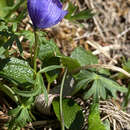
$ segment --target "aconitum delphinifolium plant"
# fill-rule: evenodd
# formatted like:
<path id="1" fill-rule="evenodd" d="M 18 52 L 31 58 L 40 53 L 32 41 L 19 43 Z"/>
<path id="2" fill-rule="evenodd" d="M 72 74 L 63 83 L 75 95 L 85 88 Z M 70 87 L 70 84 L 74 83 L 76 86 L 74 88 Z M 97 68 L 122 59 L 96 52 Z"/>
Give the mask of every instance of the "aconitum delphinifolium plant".
<path id="1" fill-rule="evenodd" d="M 108 128 L 113 127 L 108 118 L 103 123 L 99 116 L 106 115 L 106 113 L 100 113 L 99 104 L 99 100 L 104 100 L 108 107 L 107 99 L 111 97 L 115 100 L 119 96 L 126 93 L 126 99 L 124 103 L 124 107 L 127 106 L 129 98 L 129 91 L 126 86 L 121 86 L 113 80 L 117 80 L 121 73 L 117 73 L 117 77 L 110 75 L 116 72 L 112 73 L 105 69 L 108 65 L 99 64 L 98 58 L 89 51 L 81 47 L 76 47 L 69 56 L 66 56 L 60 52 L 60 49 L 53 40 L 53 35 L 49 35 L 52 34 L 57 33 L 57 26 L 48 36 L 42 29 L 49 28 L 59 23 L 64 17 L 68 20 L 69 25 L 74 23 L 74 29 L 72 25 L 69 29 L 68 24 L 66 24 L 68 29 L 73 31 L 78 23 L 77 27 L 87 31 L 84 23 L 87 22 L 88 26 L 90 21 L 83 21 L 97 14 L 92 13 L 92 9 L 85 9 L 81 10 L 75 1 L 59 0 L 1 0 L 0 3 L 0 72 L 0 91 L 1 97 L 0 102 L 0 110 L 3 114 L 5 111 L 5 105 L 8 112 L 9 122 L 5 125 L 0 125 L 0 128 L 4 126 L 9 130 L 17 130 L 25 127 L 29 129 L 41 129 L 48 128 L 53 130 L 57 129 L 66 130 L 64 129 L 73 130 L 96 130 L 106 130 L 106 126 Z M 114 70 L 123 73 L 121 76 L 121 84 L 124 84 L 124 80 L 128 84 L 129 73 L 113 65 Z M 71 44 L 77 34 L 74 37 L 65 39 L 69 45 Z M 27 13 L 29 15 L 32 22 L 32 26 L 27 26 L 28 22 Z M 129 70 L 129 61 L 128 64 L 124 64 L 123 69 Z M 87 104 L 89 113 L 89 115 L 83 112 Z M 62 5 L 64 1 L 67 6 L 67 10 L 63 10 Z M 35 122 L 38 122 L 42 120 L 47 124 L 39 124 L 35 125 Z M 58 37 L 54 36 L 55 40 L 62 43 L 62 38 L 58 39 Z M 58 29 L 64 31 L 65 25 L 62 29 Z M 72 32 L 69 31 L 66 36 Z M 27 49 L 24 52 L 23 49 Z M 87 122 L 85 121 L 87 116 Z M 27 27 L 29 27 L 27 31 Z M 6 99 L 5 93 L 7 97 Z M 113 105 L 114 109 L 115 105 Z"/>
<path id="2" fill-rule="evenodd" d="M 33 62 L 34 68 L 35 73 L 36 71 L 36 60 L 38 53 L 38 37 L 36 32 L 36 28 L 47 28 L 57 24 L 58 23 L 62 20 L 67 13 L 67 11 L 62 10 L 62 3 L 58 0 L 28 0 L 27 5 L 29 14 L 33 24 L 34 28 L 35 39 L 34 52 Z"/>
<path id="3" fill-rule="evenodd" d="M 34 27 L 35 42 L 34 47 L 33 65 L 34 69 L 34 79 L 36 78 L 37 68 L 36 58 L 37 58 L 39 47 L 38 39 L 37 28 L 40 29 L 47 28 L 57 24 L 62 20 L 67 13 L 67 11 L 62 10 L 62 5 L 60 1 L 58 0 L 28 0 L 28 4 L 27 2 L 28 7 L 28 11 Z M 62 94 L 63 86 L 61 87 L 62 89 L 61 88 L 60 98 L 60 106 L 62 106 Z M 64 123 L 62 119 L 61 124 L 62 130 L 64 130 Z M 62 111 L 60 108 L 60 112 L 62 115 Z M 49 87 L 47 88 L 48 90 L 48 94 L 49 92 Z M 44 95 L 46 99 L 47 99 L 45 95 Z"/>
<path id="4" fill-rule="evenodd" d="M 67 13 L 67 11 L 62 10 L 62 5 L 60 1 L 58 0 L 28 0 L 28 11 L 34 26 L 34 27 L 39 28 L 47 28 L 57 24 L 58 23 L 62 20 Z"/>

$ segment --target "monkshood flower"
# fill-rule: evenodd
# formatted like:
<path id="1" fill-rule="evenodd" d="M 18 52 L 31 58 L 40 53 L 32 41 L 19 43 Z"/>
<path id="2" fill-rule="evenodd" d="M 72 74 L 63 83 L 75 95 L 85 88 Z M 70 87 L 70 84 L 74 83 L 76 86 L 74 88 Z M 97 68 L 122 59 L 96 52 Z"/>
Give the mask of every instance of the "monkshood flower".
<path id="1" fill-rule="evenodd" d="M 47 28 L 57 24 L 58 23 L 62 20 L 67 13 L 67 11 L 62 10 L 62 5 L 60 1 L 58 0 L 28 0 L 28 4 L 27 2 L 28 7 L 28 11 L 33 24 L 35 28 Z"/>

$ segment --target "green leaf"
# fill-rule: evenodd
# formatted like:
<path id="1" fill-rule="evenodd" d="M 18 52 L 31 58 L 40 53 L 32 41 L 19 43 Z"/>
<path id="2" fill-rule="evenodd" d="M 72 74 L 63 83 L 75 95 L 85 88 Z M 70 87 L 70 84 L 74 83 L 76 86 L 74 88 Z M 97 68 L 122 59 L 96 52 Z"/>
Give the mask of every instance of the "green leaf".
<path id="1" fill-rule="evenodd" d="M 51 65 L 53 66 L 49 66 L 44 68 L 39 71 L 39 73 L 43 73 L 54 70 L 54 69 L 63 68 L 63 66 L 59 65 Z"/>
<path id="2" fill-rule="evenodd" d="M 68 14 L 64 17 L 67 19 L 71 19 L 71 17 L 78 7 L 73 4 L 70 2 L 69 1 Z"/>
<path id="3" fill-rule="evenodd" d="M 86 92 L 85 91 L 84 98 L 84 99 L 88 99 L 89 98 L 93 95 L 96 94 L 96 86 L 97 88 L 96 84 L 96 80 L 92 85 L 90 89 Z"/>
<path id="4" fill-rule="evenodd" d="M 12 5 L 7 7 L 6 6 L 5 11 L 7 10 L 8 12 L 5 17 L 7 20 L 13 13 L 14 12 L 19 8 L 20 8 L 21 5 L 25 4 L 24 8 L 25 6 L 26 8 L 26 5 L 25 0 L 17 0 L 15 4 L 10 4 Z M 10 3 L 8 1 L 10 0 L 7 0 L 7 3 Z M 13 2 L 14 2 L 15 1 L 13 1 Z M 12 0 L 11 0 L 11 1 L 12 1 Z"/>
<path id="5" fill-rule="evenodd" d="M 94 73 L 87 71 L 81 70 L 80 73 L 79 73 L 75 75 L 73 75 L 75 79 L 77 82 L 74 87 L 74 89 L 72 93 L 72 95 L 76 94 L 78 92 L 82 89 L 83 89 L 87 88 L 85 87 L 88 86 L 89 83 L 93 81 L 95 77 L 95 73 Z"/>
<path id="6" fill-rule="evenodd" d="M 94 16 L 96 14 L 92 13 L 92 10 L 90 9 L 81 11 L 77 13 L 77 11 L 76 11 L 78 8 L 78 6 L 76 6 L 73 4 L 71 3 L 73 2 L 69 2 L 68 12 L 67 16 L 65 16 L 66 19 L 71 20 L 79 20 L 88 19 Z"/>
<path id="7" fill-rule="evenodd" d="M 12 45 L 15 40 L 14 36 L 12 36 L 6 41 L 8 42 L 4 43 L 4 47 L 5 49 L 10 48 L 11 48 Z"/>
<path id="8" fill-rule="evenodd" d="M 80 73 L 79 73 L 75 75 L 74 76 L 75 79 L 79 81 L 85 79 L 90 79 L 94 80 L 96 76 L 96 73 L 90 71 L 82 70 L 81 69 Z"/>
<path id="9" fill-rule="evenodd" d="M 63 99 L 63 103 L 62 101 L 63 107 L 63 112 L 65 127 L 70 130 L 81 130 L 81 126 L 83 125 L 83 119 L 84 121 L 83 116 L 83 114 L 79 105 L 71 99 Z M 55 100 L 54 99 L 53 104 L 54 111 L 58 119 L 60 120 L 60 115 L 59 104 L 59 100 Z"/>
<path id="10" fill-rule="evenodd" d="M 123 69 L 130 73 L 130 58 L 125 64 L 124 62 Z"/>
<path id="11" fill-rule="evenodd" d="M 1 29 L 0 34 L 1 38 L 4 37 L 8 38 L 7 39 L 7 41 L 3 41 L 4 43 L 3 42 L 3 47 L 6 49 L 10 49 L 15 41 L 16 43 L 16 44 L 21 54 L 23 50 L 22 47 L 21 42 L 19 40 L 18 35 L 13 32 L 14 26 L 13 27 L 14 23 L 13 25 L 9 27 L 9 30 L 7 26 L 7 28 L 1 28 L 0 31 Z M 4 30 L 1 30 L 2 29 Z"/>
<path id="12" fill-rule="evenodd" d="M 46 68 L 47 66 L 47 68 L 53 66 L 55 67 L 51 70 L 46 72 L 45 71 L 45 75 L 46 77 L 48 82 L 51 83 L 55 80 L 56 80 L 56 79 L 60 73 L 61 71 L 61 66 L 60 68 L 58 67 L 60 64 L 60 58 L 58 57 L 51 57 L 49 58 L 45 58 L 42 64 L 42 68 Z"/>
<path id="13" fill-rule="evenodd" d="M 0 48 L 0 56 L 2 56 L 2 55 L 6 50 L 2 45 Z"/>
<path id="14" fill-rule="evenodd" d="M 29 40 L 29 41 L 30 45 L 29 43 L 30 47 L 30 49 L 35 41 L 34 33 L 32 31 L 26 30 L 24 30 L 22 31 L 18 34 L 24 36 L 25 39 Z"/>
<path id="15" fill-rule="evenodd" d="M 31 96 L 29 97 L 25 98 L 27 97 L 23 98 L 21 98 L 21 101 L 23 105 L 21 106 L 26 106 L 28 109 L 32 107 L 31 105 L 34 103 L 35 97 Z"/>
<path id="16" fill-rule="evenodd" d="M 15 88 L 13 88 L 13 91 L 17 94 L 23 97 L 32 97 L 42 93 L 44 93 L 45 97 L 45 101 L 48 102 L 48 94 L 43 80 L 42 75 L 38 72 L 36 75 L 36 79 L 34 84 L 35 85 L 31 87 L 31 90 L 25 91 L 26 90 L 22 90 Z"/>
<path id="17" fill-rule="evenodd" d="M 93 104 L 95 103 L 93 103 L 90 109 L 90 111 L 88 119 L 88 130 L 107 130 L 102 122 L 100 118 L 99 105 L 98 103 Z"/>
<path id="18" fill-rule="evenodd" d="M 21 106 L 19 108 L 19 106 L 15 109 L 10 111 L 13 111 L 11 112 L 13 115 L 11 121 L 9 123 L 9 129 L 11 129 L 11 130 L 15 128 L 16 127 L 21 127 L 22 128 L 23 127 L 28 123 L 32 121 L 28 108 L 29 107 Z"/>
<path id="19" fill-rule="evenodd" d="M 14 115 L 12 116 L 17 116 L 20 111 L 21 111 L 22 107 L 19 105 L 18 104 L 17 108 L 10 110 L 9 109 L 8 115 L 10 116 Z"/>
<path id="20" fill-rule="evenodd" d="M 58 65 L 53 65 L 55 68 L 50 71 L 46 72 L 45 71 L 45 75 L 47 79 L 47 81 L 51 84 L 53 81 L 54 83 L 54 79 L 55 81 L 61 71 L 61 67 L 62 69 L 63 67 L 59 65 L 59 68 Z M 52 66 L 47 66 L 50 67 Z M 47 67 L 46 66 L 46 68 L 47 68 Z"/>
<path id="21" fill-rule="evenodd" d="M 78 61 L 76 59 L 65 56 L 62 56 L 61 59 L 62 64 L 68 68 L 68 72 L 69 70 L 70 72 L 79 67 L 80 67 L 80 65 Z"/>
<path id="22" fill-rule="evenodd" d="M 93 55 L 90 51 L 86 51 L 86 50 L 80 47 L 77 48 L 72 52 L 71 57 L 77 60 L 80 64 L 82 66 L 94 64 L 97 64 L 98 62 L 98 61 L 97 57 Z"/>
<path id="23" fill-rule="evenodd" d="M 13 58 L 9 58 L 1 60 L 0 61 L 1 65 L 0 63 L 0 77 L 3 77 L 12 81 L 15 81 L 21 84 L 28 83 L 34 84 L 32 83 L 34 83 L 33 78 L 33 71 L 32 69 L 26 61 L 15 58 L 11 57 Z"/>
<path id="24" fill-rule="evenodd" d="M 91 77 L 90 79 L 88 78 L 88 79 L 84 79 L 80 81 L 77 84 L 76 83 L 73 89 L 72 95 L 76 94 L 77 92 L 79 92 L 80 90 L 83 89 L 88 83 L 92 81 Z M 90 94 L 90 93 L 89 94 Z M 90 95 L 91 96 L 91 95 Z"/>
<path id="25" fill-rule="evenodd" d="M 113 98 L 116 98 L 116 96 L 117 91 L 123 92 L 123 93 L 127 92 L 127 88 L 124 87 L 119 85 L 119 84 L 112 80 L 108 78 L 104 77 L 101 75 L 97 74 L 94 72 L 84 70 L 80 71 L 80 73 L 79 73 L 75 75 L 74 74 L 75 79 L 77 82 L 76 86 L 75 84 L 75 88 L 74 93 L 75 91 L 77 92 L 82 89 L 84 89 L 84 99 L 87 99 L 91 97 L 92 95 L 95 100 L 99 100 L 101 97 L 101 99 L 105 99 L 109 96 L 108 95 L 115 97 Z M 87 87 L 87 91 L 86 89 Z"/>
<path id="26" fill-rule="evenodd" d="M 101 76 L 100 78 L 101 86 L 110 91 L 113 97 L 116 98 L 116 91 L 125 92 L 123 93 L 127 92 L 127 88 L 123 87 L 125 86 L 120 86 L 119 84 L 112 80 Z"/>
<path id="27" fill-rule="evenodd" d="M 18 48 L 20 53 L 24 52 L 23 51 L 23 49 L 21 43 L 16 35 L 15 38 L 16 44 Z"/>
<path id="28" fill-rule="evenodd" d="M 128 104 L 130 99 L 130 82 L 128 82 L 128 91 L 125 96 L 124 101 L 122 105 L 123 107 L 127 107 Z"/>
<path id="29" fill-rule="evenodd" d="M 74 15 L 69 18 L 71 20 L 80 20 L 92 18 L 95 14 L 91 12 L 93 11 L 90 9 L 81 11 L 78 13 Z"/>
<path id="30" fill-rule="evenodd" d="M 129 74 L 130 72 L 130 58 L 128 61 L 124 63 L 122 67 L 123 67 L 123 69 L 127 71 Z M 123 79 L 128 78 L 127 76 L 122 73 L 119 73 L 119 78 Z"/>
<path id="31" fill-rule="evenodd" d="M 98 73 L 102 75 L 109 76 L 111 75 L 109 70 L 107 69 L 102 68 L 98 70 Z"/>
<path id="32" fill-rule="evenodd" d="M 39 73 L 37 73 L 36 78 L 37 83 L 38 87 L 40 87 L 44 95 L 46 104 L 48 104 L 48 94 L 44 83 L 42 75 Z"/>
<path id="33" fill-rule="evenodd" d="M 14 101 L 17 103 L 18 102 L 18 98 L 13 90 L 8 86 L 4 84 L 2 85 L 0 85 L 0 90 L 1 90 L 7 95 Z"/>
<path id="34" fill-rule="evenodd" d="M 107 119 L 103 122 L 104 124 L 104 125 L 106 128 L 106 130 L 111 130 L 110 125 L 110 123 L 108 119 Z"/>
<path id="35" fill-rule="evenodd" d="M 7 7 L 8 7 L 7 2 L 7 0 L 1 0 L 0 3 L 0 16 L 2 17 L 6 16 L 6 15 L 8 12 L 9 11 L 4 9 Z"/>
<path id="36" fill-rule="evenodd" d="M 47 57 L 48 58 L 56 56 L 60 56 L 61 54 L 58 47 L 56 45 L 52 40 L 46 40 L 45 37 L 41 40 L 41 43 L 38 58 L 39 56 L 40 60 L 44 61 Z"/>
<path id="37" fill-rule="evenodd" d="M 8 28 L 8 26 L 6 24 L 5 20 L 0 18 L 0 31 L 5 30 L 9 29 Z"/>
<path id="38" fill-rule="evenodd" d="M 11 21 L 15 23 L 20 23 L 27 15 L 27 8 L 23 8 L 25 9 L 15 18 L 13 18 L 15 19 Z M 25 31 L 24 29 L 23 31 Z"/>
<path id="39" fill-rule="evenodd" d="M 22 96 L 23 97 L 30 97 L 38 95 L 39 91 L 40 93 L 40 88 L 36 87 L 34 89 L 29 91 L 21 90 L 17 88 L 12 88 L 14 92 L 18 95 Z M 33 87 L 32 86 L 32 88 L 33 88 Z"/>
<path id="40" fill-rule="evenodd" d="M 96 75 L 95 76 L 94 80 L 93 78 L 93 83 L 89 91 L 87 92 L 85 92 L 84 97 L 84 99 L 86 99 L 93 95 L 96 100 L 97 100 L 101 99 L 99 98 L 106 99 L 107 95 L 110 94 L 112 94 L 109 96 L 114 96 L 112 97 L 116 98 L 116 92 L 118 91 L 123 92 L 127 92 L 127 88 L 126 88 L 122 86 L 122 87 L 114 81 L 108 78 L 102 77 L 104 76 Z M 110 93 L 107 93 L 108 90 Z"/>

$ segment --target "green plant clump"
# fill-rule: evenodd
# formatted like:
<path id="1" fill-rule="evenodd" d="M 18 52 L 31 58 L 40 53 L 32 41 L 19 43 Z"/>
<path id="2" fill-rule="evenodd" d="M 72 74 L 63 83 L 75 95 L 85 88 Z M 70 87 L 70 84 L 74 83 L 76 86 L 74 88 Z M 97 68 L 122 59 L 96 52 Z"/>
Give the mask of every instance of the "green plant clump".
<path id="1" fill-rule="evenodd" d="M 10 104 L 13 104 L 11 110 L 9 110 L 8 115 L 11 117 L 8 123 L 5 124 L 9 130 L 14 130 L 22 128 L 27 127 L 30 122 L 38 121 L 40 113 L 35 109 L 35 100 L 38 95 L 44 94 L 45 104 L 46 106 L 49 101 L 49 95 L 52 90 L 55 96 L 57 93 L 57 98 L 54 99 L 52 103 L 52 108 L 54 113 L 52 119 L 56 119 L 61 125 L 62 130 L 66 129 L 71 130 L 80 130 L 83 128 L 84 120 L 84 115 L 82 106 L 77 103 L 76 99 L 80 98 L 83 101 L 92 100 L 92 104 L 90 110 L 88 120 L 88 130 L 107 130 L 100 118 L 99 105 L 99 100 L 105 100 L 113 98 L 116 99 L 118 92 L 126 93 L 126 101 L 125 106 L 127 105 L 130 91 L 129 90 L 127 94 L 127 87 L 121 86 L 116 82 L 114 78 L 111 78 L 111 71 L 107 69 L 97 68 L 92 66 L 98 64 L 98 57 L 94 56 L 91 51 L 86 51 L 83 47 L 78 47 L 72 52 L 70 56 L 66 56 L 62 54 L 60 50 L 52 39 L 48 41 L 46 38 L 47 34 L 41 30 L 37 31 L 37 30 L 32 31 L 33 29 L 32 25 L 28 22 L 26 26 L 30 25 L 32 29 L 27 30 L 24 28 L 21 29 L 21 24 L 23 20 L 27 17 L 27 1 L 23 0 L 1 0 L 0 3 L 0 92 L 3 92 L 11 100 Z M 64 17 L 74 24 L 79 24 L 79 21 L 90 18 L 95 15 L 90 9 L 82 11 L 79 11 L 78 6 L 73 5 L 70 1 L 68 8 L 68 14 Z M 29 58 L 24 57 L 25 52 L 24 47 L 25 43 L 29 43 L 28 50 Z M 130 72 L 129 62 L 122 65 L 125 70 Z M 126 78 L 123 74 L 119 74 L 122 78 Z M 40 65 L 36 63 L 37 59 L 40 61 Z M 54 89 L 59 89 L 58 92 L 53 91 Z M 73 79 L 74 83 L 70 84 Z M 41 118 L 46 120 L 46 116 L 43 118 Z M 22 36 L 23 40 L 20 40 Z M 11 49 L 15 46 L 15 49 Z"/>

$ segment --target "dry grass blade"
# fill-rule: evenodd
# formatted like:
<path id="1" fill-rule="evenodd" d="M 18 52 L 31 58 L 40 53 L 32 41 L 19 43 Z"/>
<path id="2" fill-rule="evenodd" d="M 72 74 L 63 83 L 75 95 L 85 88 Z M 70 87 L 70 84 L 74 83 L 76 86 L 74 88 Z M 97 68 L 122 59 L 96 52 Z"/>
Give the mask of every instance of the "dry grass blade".
<path id="1" fill-rule="evenodd" d="M 113 129 L 115 130 L 123 128 L 121 129 L 123 129 L 127 127 L 129 127 L 130 121 L 130 115 L 122 111 L 119 104 L 114 101 L 114 102 L 110 100 L 108 101 L 100 101 L 100 110 L 103 114 L 104 113 L 105 116 L 102 118 L 102 121 L 106 119 L 110 119 L 109 120 L 111 124 L 112 126 L 113 124 Z"/>

